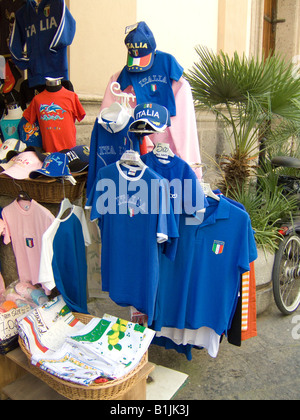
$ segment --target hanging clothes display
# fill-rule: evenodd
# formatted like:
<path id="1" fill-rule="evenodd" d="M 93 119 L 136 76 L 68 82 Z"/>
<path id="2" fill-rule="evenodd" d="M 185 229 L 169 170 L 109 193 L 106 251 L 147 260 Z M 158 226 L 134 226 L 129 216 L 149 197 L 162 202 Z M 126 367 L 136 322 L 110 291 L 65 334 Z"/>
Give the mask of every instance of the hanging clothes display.
<path id="1" fill-rule="evenodd" d="M 169 54 L 157 51 L 154 37 L 150 29 L 144 22 L 130 26 L 125 42 L 128 48 L 128 54 L 127 65 L 120 71 L 111 76 L 104 94 L 101 109 L 107 108 L 116 100 L 111 90 L 111 85 L 118 80 L 123 92 L 137 97 L 133 107 L 143 102 L 159 103 L 169 110 L 171 117 L 171 124 L 166 130 L 164 134 L 158 133 L 153 134 L 146 138 L 149 152 L 154 145 L 160 142 L 168 143 L 175 154 L 190 164 L 195 163 L 201 163 L 201 159 L 194 103 L 190 85 L 182 76 L 183 69 L 174 57 Z M 202 168 L 194 168 L 198 178 L 202 177 Z M 156 56 L 159 69 L 159 73 L 153 72 L 153 66 L 156 66 Z M 134 62 L 135 58 L 142 61 L 138 67 Z M 145 93 L 145 96 L 141 96 L 136 93 L 135 88 L 139 94 Z M 132 79 L 141 81 L 133 84 Z M 134 42 L 130 41 L 130 37 L 134 38 Z M 142 47 L 136 48 L 135 44 Z M 129 42 L 126 41 L 129 36 Z"/>
<path id="2" fill-rule="evenodd" d="M 88 197 L 94 183 L 98 170 L 103 167 L 115 162 L 118 161 L 126 150 L 134 150 L 138 152 L 140 151 L 140 139 L 133 134 L 128 134 L 129 126 L 133 122 L 133 118 L 121 104 L 114 102 L 110 107 L 106 108 L 101 111 L 99 116 L 96 120 L 94 126 L 91 136 L 90 147 L 90 154 L 89 169 L 86 192 Z"/>
<path id="3" fill-rule="evenodd" d="M 172 81 L 179 81 L 183 73 L 183 68 L 171 54 L 156 50 L 156 45 L 153 34 L 145 22 L 140 22 L 131 29 L 125 39 L 125 44 L 128 50 L 128 55 L 127 64 L 121 72 L 117 80 L 123 90 L 132 85 L 137 99 L 137 104 L 148 102 L 156 103 L 166 107 L 169 111 L 171 116 L 176 116 L 176 107 L 174 95 L 172 88 Z"/>
<path id="4" fill-rule="evenodd" d="M 60 211 L 51 225 L 44 234 L 42 240 L 41 258 L 39 276 L 39 283 L 49 290 L 53 290 L 56 287 L 71 310 L 82 313 L 87 313 L 87 267 L 85 249 L 91 242 L 83 208 L 71 204 L 67 198 L 61 204 Z M 66 210 L 70 211 L 68 215 L 64 216 Z"/>
<path id="5" fill-rule="evenodd" d="M 33 0 L 28 0 L 25 5 L 17 11 L 9 46 L 13 61 L 22 70 L 28 70 L 28 75 L 29 87 L 40 85 L 44 85 L 46 77 L 61 77 L 68 80 L 68 69 L 67 48 L 73 41 L 76 29 L 76 23 L 66 5 L 64 0 L 43 0 L 38 4 Z"/>
<path id="6" fill-rule="evenodd" d="M 249 264 L 257 258 L 256 247 L 249 217 L 245 212 L 237 208 L 221 197 L 219 202 L 208 197 L 209 205 L 206 209 L 203 223 L 198 226 L 188 226 L 184 222 L 180 223 L 177 257 L 173 263 L 169 263 L 168 259 L 162 257 L 160 273 L 162 280 L 158 291 L 156 319 L 152 327 L 159 332 L 162 327 L 197 329 L 203 326 L 211 328 L 219 335 L 226 334 L 230 327 L 235 310 L 240 289 L 240 277 L 243 272 L 249 271 Z"/>

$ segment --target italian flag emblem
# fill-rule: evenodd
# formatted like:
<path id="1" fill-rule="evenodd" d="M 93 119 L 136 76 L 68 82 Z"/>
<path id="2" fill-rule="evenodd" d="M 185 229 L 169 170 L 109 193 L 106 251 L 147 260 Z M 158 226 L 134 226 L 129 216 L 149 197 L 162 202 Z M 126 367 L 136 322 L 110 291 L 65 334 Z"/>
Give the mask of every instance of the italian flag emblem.
<path id="1" fill-rule="evenodd" d="M 46 18 L 47 16 L 47 19 L 50 15 L 50 5 L 46 6 L 44 9 L 44 14 Z"/>
<path id="2" fill-rule="evenodd" d="M 128 208 L 128 215 L 132 218 L 133 218 L 135 214 L 134 213 L 134 209 L 132 208 Z"/>
<path id="3" fill-rule="evenodd" d="M 214 249 L 212 249 L 215 254 L 218 255 L 222 254 L 224 250 L 225 242 L 215 241 L 214 240 L 213 248 Z"/>
<path id="4" fill-rule="evenodd" d="M 157 85 L 156 84 L 152 84 L 151 87 L 151 91 L 153 92 L 157 91 Z"/>
<path id="5" fill-rule="evenodd" d="M 150 65 L 151 59 L 151 54 L 148 55 L 143 57 L 139 57 L 135 58 L 135 57 L 128 56 L 128 61 L 127 65 L 130 67 L 136 66 L 139 67 L 148 67 L 146 66 Z"/>

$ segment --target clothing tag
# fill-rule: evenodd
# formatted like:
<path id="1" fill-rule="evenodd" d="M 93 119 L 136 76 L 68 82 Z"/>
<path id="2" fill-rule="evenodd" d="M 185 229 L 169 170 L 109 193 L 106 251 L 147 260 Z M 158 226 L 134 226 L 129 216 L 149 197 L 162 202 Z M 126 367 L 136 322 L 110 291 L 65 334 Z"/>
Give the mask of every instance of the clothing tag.
<path id="1" fill-rule="evenodd" d="M 131 168 L 128 173 L 129 176 L 135 176 L 136 175 L 137 169 Z"/>
<path id="2" fill-rule="evenodd" d="M 138 23 L 136 23 L 136 24 L 128 26 L 125 28 L 125 35 L 126 35 L 130 32 L 137 28 L 138 27 Z"/>
<path id="3" fill-rule="evenodd" d="M 157 153 L 156 152 L 156 157 L 160 159 L 168 159 L 169 157 L 170 156 L 166 153 L 161 152 Z"/>

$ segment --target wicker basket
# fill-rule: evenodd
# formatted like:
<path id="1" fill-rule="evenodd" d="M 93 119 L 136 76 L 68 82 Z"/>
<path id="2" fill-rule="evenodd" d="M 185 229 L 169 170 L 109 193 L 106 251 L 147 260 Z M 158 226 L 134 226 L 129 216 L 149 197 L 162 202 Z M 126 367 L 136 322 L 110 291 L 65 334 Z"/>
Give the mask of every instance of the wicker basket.
<path id="1" fill-rule="evenodd" d="M 101 384 L 92 384 L 88 386 L 82 386 L 75 383 L 68 382 L 53 375 L 31 364 L 31 355 L 20 336 L 19 337 L 19 345 L 27 357 L 29 366 L 28 369 L 31 373 L 43 381 L 57 392 L 70 400 L 113 400 L 119 398 L 134 386 L 138 379 L 138 373 L 147 363 L 147 354 L 146 352 L 138 366 L 122 378 Z M 87 324 L 93 317 L 89 315 L 74 313 L 74 316 L 82 322 L 82 323 Z"/>
<path id="2" fill-rule="evenodd" d="M 63 182 L 56 178 L 49 178 L 45 177 L 36 179 L 32 179 L 16 180 L 4 174 L 0 174 L 0 195 L 10 196 L 16 198 L 21 190 L 27 192 L 30 197 L 35 200 L 42 203 L 60 203 L 65 197 L 70 199 L 72 201 L 82 197 L 87 178 L 87 172 L 77 173 L 72 175 L 77 181 L 76 185 L 72 185 L 67 179 Z"/>

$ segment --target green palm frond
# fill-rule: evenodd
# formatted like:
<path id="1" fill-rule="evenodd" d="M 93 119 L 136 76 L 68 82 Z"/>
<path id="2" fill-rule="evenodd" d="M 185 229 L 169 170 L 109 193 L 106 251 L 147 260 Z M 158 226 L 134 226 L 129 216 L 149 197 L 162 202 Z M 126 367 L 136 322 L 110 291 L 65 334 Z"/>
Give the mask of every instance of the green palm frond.
<path id="1" fill-rule="evenodd" d="M 200 109 L 207 108 L 228 120 L 226 113 L 221 110 L 221 105 L 225 106 L 226 112 L 230 109 L 233 115 L 237 113 L 251 110 L 256 114 L 264 113 L 265 118 L 277 115 L 281 117 L 300 121 L 300 79 L 293 76 L 293 63 L 287 63 L 280 57 L 273 55 L 264 60 L 253 57 L 248 59 L 245 55 L 241 57 L 236 53 L 231 57 L 223 52 L 216 54 L 205 47 L 199 46 L 195 48 L 200 59 L 185 76 L 191 86 L 196 108 Z"/>

